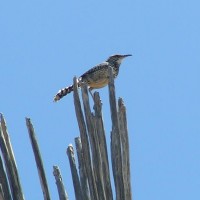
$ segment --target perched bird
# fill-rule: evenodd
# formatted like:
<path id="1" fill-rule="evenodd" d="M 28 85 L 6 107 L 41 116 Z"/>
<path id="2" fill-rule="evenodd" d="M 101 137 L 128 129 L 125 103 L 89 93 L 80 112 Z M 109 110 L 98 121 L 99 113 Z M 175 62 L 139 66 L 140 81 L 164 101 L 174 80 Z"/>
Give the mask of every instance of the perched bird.
<path id="1" fill-rule="evenodd" d="M 117 77 L 119 72 L 119 68 L 123 59 L 129 56 L 131 56 L 131 54 L 128 54 L 124 55 L 113 55 L 111 56 L 104 62 L 95 66 L 86 72 L 78 78 L 78 85 L 80 88 L 82 83 L 86 83 L 88 85 L 90 93 L 91 93 L 92 95 L 91 90 L 101 88 L 107 85 L 108 85 L 109 80 L 108 73 L 109 66 L 113 68 L 113 74 L 115 79 Z M 58 92 L 54 97 L 54 101 L 56 102 L 58 101 L 66 95 L 73 91 L 73 85 L 71 85 L 69 86 L 64 88 L 58 91 Z"/>

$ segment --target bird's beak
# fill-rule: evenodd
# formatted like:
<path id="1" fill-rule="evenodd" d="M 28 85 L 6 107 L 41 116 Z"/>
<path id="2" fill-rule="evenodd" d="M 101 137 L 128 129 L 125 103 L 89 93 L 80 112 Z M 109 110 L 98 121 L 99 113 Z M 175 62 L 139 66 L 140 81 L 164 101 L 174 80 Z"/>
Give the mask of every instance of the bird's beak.
<path id="1" fill-rule="evenodd" d="M 125 54 L 127 55 L 123 55 L 123 58 L 130 56 L 133 56 L 130 54 Z"/>

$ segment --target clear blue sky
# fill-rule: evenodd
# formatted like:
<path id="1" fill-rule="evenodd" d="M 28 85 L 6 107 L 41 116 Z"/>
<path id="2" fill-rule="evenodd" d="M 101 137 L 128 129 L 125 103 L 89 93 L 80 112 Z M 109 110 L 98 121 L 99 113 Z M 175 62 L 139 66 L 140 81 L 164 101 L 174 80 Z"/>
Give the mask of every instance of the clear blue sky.
<path id="1" fill-rule="evenodd" d="M 72 183 L 68 160 L 66 156 L 66 148 L 70 143 L 74 143 L 74 139 L 79 133 L 74 111 L 72 94 L 56 104 L 52 102 L 54 94 L 61 88 L 71 83 L 74 76 L 78 76 L 94 65 L 103 61 L 110 55 L 117 53 L 125 54 L 130 52 L 134 56 L 127 58 L 122 64 L 119 77 L 116 81 L 117 96 L 123 97 L 127 108 L 131 153 L 131 173 L 132 187 L 135 200 L 143 200 L 150 199 L 155 200 L 200 199 L 200 95 L 199 91 L 200 83 L 200 22 L 199 1 L 195 0 L 166 0 L 96 1 L 73 2 L 65 0 L 56 1 L 48 0 L 38 0 L 30 1 L 21 0 L 17 1 L 0 1 L 0 90 L 1 94 L 0 103 L 0 111 L 5 115 L 17 163 L 25 196 L 27 200 L 42 199 L 42 193 L 40 188 L 34 159 L 25 124 L 25 117 L 31 117 L 37 134 L 51 192 L 52 199 L 58 199 L 57 191 L 52 171 L 52 165 L 59 165 L 70 200 L 74 200 Z M 108 101 L 108 88 L 99 90 L 102 99 L 104 118 L 108 140 L 111 128 Z"/>

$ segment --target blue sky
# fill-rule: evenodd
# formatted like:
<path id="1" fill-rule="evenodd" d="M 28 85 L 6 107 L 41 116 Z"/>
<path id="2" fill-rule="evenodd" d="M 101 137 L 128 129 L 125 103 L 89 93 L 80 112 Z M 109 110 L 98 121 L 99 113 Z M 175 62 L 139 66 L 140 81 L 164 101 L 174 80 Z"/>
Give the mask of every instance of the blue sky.
<path id="1" fill-rule="evenodd" d="M 70 143 L 74 144 L 74 139 L 79 133 L 74 110 L 72 94 L 56 104 L 52 102 L 54 94 L 61 88 L 71 83 L 74 76 L 78 76 L 93 66 L 105 60 L 109 56 L 116 53 L 127 54 L 134 54 L 123 62 L 116 84 L 117 96 L 123 97 L 127 109 L 131 154 L 131 176 L 134 199 L 140 200 L 149 199 L 157 200 L 178 199 L 186 200 L 200 198 L 200 105 L 199 81 L 200 67 L 200 22 L 199 1 L 146 0 L 98 2 L 88 1 L 80 2 L 36 0 L 32 1 L 19 0 L 10 2 L 6 1 L 0 1 L 0 69 L 1 73 L 0 86 L 1 95 L 0 102 L 0 110 L 5 116 L 14 150 L 22 185 L 27 200 L 42 199 L 42 194 L 25 123 L 25 116 L 32 119 L 40 146 L 52 199 L 59 199 L 52 171 L 52 165 L 59 165 L 70 200 L 74 199 L 72 183 L 68 160 L 66 156 L 66 148 Z M 108 141 L 111 128 L 108 100 L 108 87 L 99 90 L 102 100 L 105 125 Z"/>

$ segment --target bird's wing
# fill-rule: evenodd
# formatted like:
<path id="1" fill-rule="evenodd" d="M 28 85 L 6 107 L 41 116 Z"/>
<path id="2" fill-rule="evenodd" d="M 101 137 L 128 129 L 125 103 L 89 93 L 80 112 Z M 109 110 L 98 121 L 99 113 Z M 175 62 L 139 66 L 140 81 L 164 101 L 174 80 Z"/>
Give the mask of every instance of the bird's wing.
<path id="1" fill-rule="evenodd" d="M 104 63 L 99 64 L 87 71 L 81 76 L 80 76 L 79 80 L 88 84 L 89 85 L 93 83 L 101 82 L 102 81 L 106 78 L 106 74 L 109 72 L 107 72 L 108 70 L 108 66 L 109 66 L 108 62 L 102 62 Z"/>
<path id="2" fill-rule="evenodd" d="M 98 72 L 100 70 L 107 69 L 109 65 L 108 62 L 104 62 L 102 63 L 97 65 L 92 68 L 84 73 L 85 74 L 83 74 L 79 77 L 84 78 L 86 76 L 87 76 L 92 73 Z"/>

